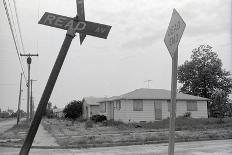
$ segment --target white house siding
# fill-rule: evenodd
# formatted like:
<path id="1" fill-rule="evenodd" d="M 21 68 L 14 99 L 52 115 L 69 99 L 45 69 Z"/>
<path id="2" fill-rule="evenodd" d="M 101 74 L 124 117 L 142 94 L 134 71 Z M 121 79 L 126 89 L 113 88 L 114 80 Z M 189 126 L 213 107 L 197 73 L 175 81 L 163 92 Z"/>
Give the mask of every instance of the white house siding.
<path id="1" fill-rule="evenodd" d="M 109 109 L 110 111 L 109 107 L 110 107 L 109 103 L 105 102 L 101 102 L 100 104 L 100 108 L 99 112 L 100 110 L 100 115 L 105 115 L 107 118 L 108 121 L 110 118 L 110 116 Z M 105 111 L 102 110 L 105 109 Z M 106 107 L 105 108 L 105 106 L 106 106 Z"/>
<path id="2" fill-rule="evenodd" d="M 89 117 L 90 117 L 94 115 L 100 114 L 99 111 L 100 113 L 100 109 L 99 105 L 90 105 L 90 110 Z"/>
<path id="3" fill-rule="evenodd" d="M 82 109 L 83 111 L 82 111 L 82 117 L 86 119 L 88 118 L 87 115 L 89 116 L 89 111 L 90 111 L 90 108 L 89 105 L 85 101 L 83 102 L 83 106 L 82 107 L 84 108 Z M 86 111 L 86 106 L 88 108 L 88 112 Z M 88 114 L 87 114 L 88 113 Z"/>
<path id="4" fill-rule="evenodd" d="M 147 122 L 151 121 L 155 121 L 155 119 L 154 104 L 155 100 L 143 100 L 143 111 L 133 111 L 133 100 L 121 100 L 121 108 L 120 110 L 116 109 L 116 104 L 114 101 L 114 120 L 119 120 L 125 122 L 134 122 L 147 121 Z M 197 111 L 188 111 L 191 112 L 191 117 L 194 118 L 208 118 L 207 111 L 207 101 L 197 101 Z M 181 116 L 183 116 L 187 111 L 187 102 L 185 101 L 177 101 L 177 105 L 176 109 L 177 109 L 176 113 L 176 117 Z M 159 100 L 159 102 L 162 102 L 162 119 L 164 119 L 171 116 L 168 110 L 168 105 L 167 100 Z M 109 104 L 107 104 L 107 114 L 110 109 L 110 108 Z M 107 118 L 109 118 L 109 114 L 108 114 Z"/>
<path id="5" fill-rule="evenodd" d="M 181 116 L 182 116 L 187 112 L 191 112 L 191 117 L 194 118 L 208 118 L 207 109 L 207 101 L 197 101 L 197 111 L 187 111 L 187 101 L 177 101 L 176 108 L 176 117 Z M 164 100 L 164 104 L 162 106 L 163 110 L 162 117 L 163 119 L 169 117 L 170 117 L 170 113 L 168 111 L 168 102 Z"/>
<path id="6" fill-rule="evenodd" d="M 116 109 L 116 105 L 114 105 L 114 120 L 119 120 L 125 122 L 136 122 L 145 121 L 149 122 L 150 121 L 154 121 L 154 100 L 143 100 L 143 111 L 133 111 L 133 100 L 121 100 L 121 109 L 119 110 Z"/>
<path id="7" fill-rule="evenodd" d="M 207 101 L 197 101 L 197 106 L 198 110 L 196 111 L 189 111 L 191 112 L 191 116 L 194 118 L 208 118 L 207 107 Z M 187 106 L 186 104 L 186 108 L 187 110 Z"/>

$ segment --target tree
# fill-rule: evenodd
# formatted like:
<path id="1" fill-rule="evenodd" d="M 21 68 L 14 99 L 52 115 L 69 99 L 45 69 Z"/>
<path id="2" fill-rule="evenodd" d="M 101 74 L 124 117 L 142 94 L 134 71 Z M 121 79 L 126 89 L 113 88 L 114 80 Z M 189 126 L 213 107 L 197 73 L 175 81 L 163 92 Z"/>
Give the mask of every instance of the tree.
<path id="1" fill-rule="evenodd" d="M 67 105 L 65 107 L 63 111 L 65 119 L 66 118 L 72 119 L 72 122 L 74 122 L 76 118 L 80 117 L 82 114 L 82 101 L 78 101 L 74 100 L 72 101 Z"/>
<path id="2" fill-rule="evenodd" d="M 207 98 L 212 99 L 213 95 L 214 94 L 216 89 L 221 90 L 225 93 L 225 95 L 228 100 L 228 94 L 230 94 L 232 89 L 232 80 L 230 72 L 229 72 L 224 69 L 222 69 L 222 63 L 218 56 L 215 52 L 212 51 L 212 47 L 208 45 L 201 45 L 197 48 L 196 48 L 192 51 L 191 60 L 189 61 L 185 61 L 184 64 L 179 66 L 178 69 L 178 82 L 182 84 L 182 86 L 180 89 L 181 92 L 192 95 L 199 96 Z M 212 111 L 217 107 L 213 107 L 214 103 L 211 101 L 212 102 L 208 102 L 208 104 L 210 116 L 214 116 Z"/>
<path id="3" fill-rule="evenodd" d="M 209 108 L 210 108 L 213 114 L 213 116 L 221 118 L 224 118 L 226 114 L 227 116 L 229 112 L 229 104 L 228 100 L 229 101 L 226 94 L 223 90 L 216 89 L 212 95 L 211 100 L 212 98 L 212 101 Z"/>

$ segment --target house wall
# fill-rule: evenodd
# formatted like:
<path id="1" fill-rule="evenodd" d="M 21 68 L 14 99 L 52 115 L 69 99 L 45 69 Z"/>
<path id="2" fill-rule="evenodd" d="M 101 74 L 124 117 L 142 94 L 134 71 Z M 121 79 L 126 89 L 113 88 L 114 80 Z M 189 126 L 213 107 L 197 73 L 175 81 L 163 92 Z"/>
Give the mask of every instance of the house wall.
<path id="1" fill-rule="evenodd" d="M 87 104 L 85 100 L 84 101 L 82 107 L 82 116 L 83 118 L 88 119 L 90 114 L 89 115 L 90 111 L 89 113 L 90 108 L 91 107 Z M 88 113 L 86 110 L 86 106 L 88 109 Z M 88 114 L 88 117 L 85 116 Z"/>
<path id="2" fill-rule="evenodd" d="M 100 114 L 100 106 L 98 105 L 90 105 L 92 106 L 88 106 L 90 107 L 90 111 L 89 116 L 90 117 L 94 115 Z"/>
<path id="3" fill-rule="evenodd" d="M 155 121 L 155 115 L 154 104 L 154 100 L 143 100 L 143 111 L 133 111 L 133 100 L 121 100 L 121 108 L 120 110 L 116 109 L 116 103 L 114 100 L 114 120 L 117 120 L 125 122 L 134 122 L 147 121 L 147 122 L 151 121 Z M 191 117 L 194 118 L 208 118 L 207 109 L 207 101 L 197 101 L 197 111 L 188 111 L 191 112 Z M 177 107 L 176 116 L 182 116 L 187 112 L 187 102 L 185 101 L 177 101 Z M 167 100 L 160 100 L 158 101 L 162 102 L 162 119 L 164 119 L 170 116 L 170 112 L 168 110 L 168 105 Z M 110 105 L 108 104 L 106 104 L 108 107 L 105 114 L 107 117 L 107 118 L 111 117 L 109 115 Z"/>
<path id="4" fill-rule="evenodd" d="M 187 101 L 177 101 L 176 108 L 176 117 L 181 116 L 182 116 L 187 112 L 191 112 L 191 117 L 194 118 L 208 118 L 207 109 L 207 101 L 197 101 L 197 111 L 187 111 Z M 164 103 L 162 105 L 162 117 L 163 119 L 169 117 L 170 115 L 170 113 L 168 111 L 168 104 L 166 100 L 163 100 Z"/>
<path id="5" fill-rule="evenodd" d="M 125 122 L 131 122 L 148 121 L 154 121 L 154 101 L 152 100 L 143 100 L 143 111 L 133 111 L 133 100 L 121 100 L 121 109 L 119 110 L 116 109 L 115 101 L 114 104 L 114 120 L 119 120 Z"/>
<path id="6" fill-rule="evenodd" d="M 99 110 L 101 115 L 105 115 L 107 118 L 107 120 L 111 119 L 109 117 L 109 104 L 108 106 L 107 102 L 104 102 L 100 103 L 100 104 L 99 108 L 100 106 Z M 102 110 L 105 109 L 105 111 Z"/>

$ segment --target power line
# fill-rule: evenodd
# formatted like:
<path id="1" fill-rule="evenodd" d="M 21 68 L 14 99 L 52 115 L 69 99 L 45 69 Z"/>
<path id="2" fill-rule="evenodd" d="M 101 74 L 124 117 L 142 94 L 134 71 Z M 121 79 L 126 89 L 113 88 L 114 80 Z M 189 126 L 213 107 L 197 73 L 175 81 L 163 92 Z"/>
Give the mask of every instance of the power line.
<path id="1" fill-rule="evenodd" d="M 23 41 L 22 36 L 21 30 L 20 23 L 18 16 L 16 3 L 15 0 L 13 0 L 15 12 L 16 16 L 17 22 L 19 33 L 20 38 L 22 46 L 23 52 L 25 55 L 25 50 Z"/>
<path id="2" fill-rule="evenodd" d="M 10 17 L 6 2 L 7 1 L 3 0 L 3 2 L 6 13 L 8 21 L 12 35 L 14 43 L 16 50 L 17 55 L 19 60 L 22 72 L 24 76 L 25 82 L 26 80 L 26 78 L 22 62 L 19 54 L 19 50 L 17 46 L 16 39 L 14 33 L 13 28 Z"/>
<path id="3" fill-rule="evenodd" d="M 8 13 L 10 18 L 12 22 L 13 32 L 16 32 L 14 33 L 15 37 L 16 43 L 19 49 L 19 45 L 18 38 L 16 31 L 17 32 L 16 30 L 15 23 L 13 16 L 13 13 L 11 8 L 11 4 L 9 0 L 6 1 L 8 1 L 8 5 L 9 7 L 10 13 Z M 7 4 L 6 5 L 7 7 Z M 11 15 L 11 16 L 10 17 L 10 15 Z"/>

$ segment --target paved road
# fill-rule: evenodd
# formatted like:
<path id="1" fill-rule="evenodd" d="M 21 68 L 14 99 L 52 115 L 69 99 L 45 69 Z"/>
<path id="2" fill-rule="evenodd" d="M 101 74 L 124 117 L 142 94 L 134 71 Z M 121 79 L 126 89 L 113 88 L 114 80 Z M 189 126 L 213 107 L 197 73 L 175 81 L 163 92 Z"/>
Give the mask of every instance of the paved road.
<path id="1" fill-rule="evenodd" d="M 43 154 L 56 155 L 167 155 L 168 144 L 153 144 L 149 145 L 135 145 L 131 146 L 109 147 L 100 148 L 82 149 L 31 149 L 30 154 L 31 155 L 39 155 Z M 176 143 L 175 151 L 175 155 L 231 155 L 232 153 L 232 141 L 231 139 L 229 140 L 224 140 L 204 141 L 192 142 Z M 19 150 L 18 148 L 8 148 L 0 147 L 1 154 L 4 155 L 14 155 L 18 154 Z"/>
<path id="2" fill-rule="evenodd" d="M 0 134 L 5 132 L 7 130 L 11 128 L 12 126 L 13 128 L 13 124 L 14 126 L 17 122 L 17 120 L 15 119 L 11 119 L 9 120 L 1 121 L 0 124 Z"/>

